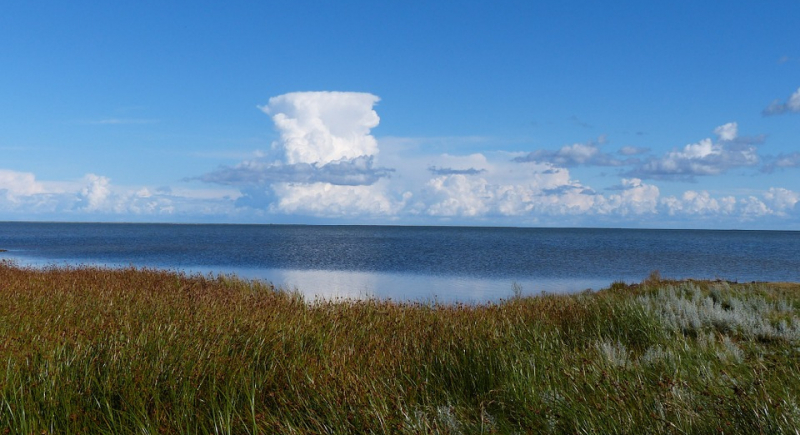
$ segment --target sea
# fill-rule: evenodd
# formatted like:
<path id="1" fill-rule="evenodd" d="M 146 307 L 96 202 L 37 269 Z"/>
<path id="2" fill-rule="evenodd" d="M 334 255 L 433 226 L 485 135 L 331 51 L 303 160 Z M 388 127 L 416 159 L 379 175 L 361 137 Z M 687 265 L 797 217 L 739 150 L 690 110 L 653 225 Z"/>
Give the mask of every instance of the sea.
<path id="1" fill-rule="evenodd" d="M 617 281 L 639 283 L 655 270 L 664 278 L 720 279 L 739 282 L 762 281 L 800 281 L 800 231 L 738 231 L 569 228 L 513 228 L 481 227 L 157 224 L 0 222 L 0 257 L 24 267 L 83 266 L 158 268 L 189 274 L 234 275 L 247 279 L 268 281 L 283 289 L 301 292 L 307 299 L 370 298 L 430 302 L 494 302 L 511 297 L 518 292 L 527 295 L 576 292 L 602 289 Z"/>

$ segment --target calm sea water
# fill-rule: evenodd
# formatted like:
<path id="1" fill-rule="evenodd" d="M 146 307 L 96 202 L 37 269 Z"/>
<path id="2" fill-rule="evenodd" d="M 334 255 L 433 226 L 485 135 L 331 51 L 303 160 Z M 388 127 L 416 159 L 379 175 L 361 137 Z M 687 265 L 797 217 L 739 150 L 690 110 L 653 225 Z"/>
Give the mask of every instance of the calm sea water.
<path id="1" fill-rule="evenodd" d="M 0 249 L 8 250 L 0 255 L 25 265 L 40 266 L 53 264 L 157 267 L 198 273 L 233 273 L 248 278 L 268 280 L 281 287 L 296 288 L 310 297 L 375 297 L 401 299 L 455 301 L 497 300 L 511 296 L 515 283 L 527 294 L 580 291 L 588 288 L 599 289 L 617 280 L 639 282 L 654 270 L 669 278 L 719 278 L 742 281 L 800 281 L 800 232 L 764 231 L 492 228 L 464 227 L 325 226 L 22 223 L 0 223 Z"/>

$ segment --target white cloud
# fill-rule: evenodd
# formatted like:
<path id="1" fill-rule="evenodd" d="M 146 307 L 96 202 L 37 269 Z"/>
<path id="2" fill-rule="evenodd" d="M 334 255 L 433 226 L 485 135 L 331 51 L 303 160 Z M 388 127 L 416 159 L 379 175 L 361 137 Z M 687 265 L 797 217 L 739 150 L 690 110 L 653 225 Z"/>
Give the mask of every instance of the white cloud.
<path id="1" fill-rule="evenodd" d="M 664 212 L 672 216 L 696 216 L 714 218 L 734 218 L 740 221 L 744 221 L 771 216 L 778 217 L 787 217 L 793 214 L 797 204 L 800 200 L 800 193 L 783 188 L 772 188 L 761 193 L 760 197 L 755 195 L 748 195 L 737 198 L 729 195 L 714 198 L 708 191 L 685 191 L 680 198 L 673 196 L 663 198 L 661 202 Z"/>
<path id="2" fill-rule="evenodd" d="M 616 213 L 626 216 L 632 214 L 636 215 L 656 213 L 660 192 L 657 186 L 643 183 L 641 179 L 634 178 L 622 180 L 622 185 L 613 190 L 620 190 L 619 194 L 609 195 L 604 206 L 600 210 L 604 213 Z"/>
<path id="3" fill-rule="evenodd" d="M 426 213 L 433 216 L 447 216 L 472 217 L 486 215 L 490 210 L 491 203 L 495 200 L 495 192 L 484 178 L 476 178 L 458 174 L 435 177 L 428 182 L 428 194 L 433 198 L 433 203 L 428 205 Z"/>
<path id="4" fill-rule="evenodd" d="M 652 195 L 653 186 L 631 185 L 611 201 L 571 179 L 568 170 L 520 154 L 494 153 L 490 159 L 485 154 L 415 156 L 405 153 L 411 141 L 387 141 L 390 153 L 382 158 L 389 168 L 375 167 L 372 162 L 379 151 L 377 141 L 368 133 L 380 121 L 372 106 L 380 99 L 370 94 L 335 92 L 302 92 L 273 97 L 263 110 L 271 115 L 281 137 L 273 146 L 273 158 L 258 158 L 212 172 L 198 178 L 203 181 L 239 187 L 244 196 L 237 201 L 240 206 L 277 213 L 310 215 L 320 217 L 395 216 L 482 217 L 522 216 L 539 213 L 551 215 L 591 213 L 595 206 L 602 204 L 606 213 L 614 213 L 625 208 L 625 213 L 650 212 L 654 200 L 635 195 Z M 598 141 L 565 147 L 549 157 L 562 163 L 618 165 L 620 161 L 597 149 L 605 140 L 601 137 Z M 327 169 L 336 166 L 336 177 Z M 416 140 L 413 147 L 425 146 Z M 644 201 L 640 206 L 633 203 L 640 199 Z"/>
<path id="5" fill-rule="evenodd" d="M 789 109 L 793 112 L 800 112 L 800 88 L 798 88 L 798 90 L 792 94 L 786 104 L 788 109 Z"/>
<path id="6" fill-rule="evenodd" d="M 796 113 L 800 112 L 800 87 L 787 99 L 786 103 L 779 100 L 773 101 L 767 108 L 763 110 L 762 114 L 766 116 L 787 113 Z"/>
<path id="7" fill-rule="evenodd" d="M 103 209 L 111 193 L 110 186 L 110 181 L 107 177 L 98 176 L 94 174 L 87 174 L 84 178 L 86 182 L 86 186 L 80 191 L 80 198 L 85 205 L 82 207 L 87 211 L 99 211 Z"/>
<path id="8" fill-rule="evenodd" d="M 778 188 L 772 187 L 763 196 L 765 201 L 769 204 L 771 209 L 776 211 L 776 213 L 783 214 L 792 211 L 800 200 L 800 193 L 783 188 Z"/>
<path id="9" fill-rule="evenodd" d="M 44 192 L 44 188 L 42 184 L 36 181 L 35 175 L 32 173 L 0 169 L 0 194 L 3 194 L 8 200 L 12 201 L 21 196 L 27 196 L 39 194 Z"/>
<path id="10" fill-rule="evenodd" d="M 278 200 L 272 207 L 273 211 L 289 214 L 299 214 L 330 218 L 353 217 L 396 216 L 404 206 L 411 194 L 406 194 L 399 199 L 395 199 L 386 194 L 384 184 L 360 186 L 335 185 L 328 183 L 297 184 L 293 183 L 278 183 L 273 188 Z"/>
<path id="11" fill-rule="evenodd" d="M 620 159 L 600 150 L 605 139 L 565 146 L 555 151 L 542 150 L 527 154 L 502 152 L 458 154 L 429 153 L 428 149 L 440 149 L 434 144 L 428 147 L 425 138 L 381 140 L 381 161 L 388 167 L 377 167 L 373 162 L 379 153 L 378 143 L 369 133 L 379 120 L 372 107 L 379 99 L 371 94 L 311 92 L 288 94 L 270 99 L 264 111 L 271 115 L 281 138 L 273 144 L 273 153 L 204 175 L 199 180 L 238 188 L 242 194 L 236 201 L 241 210 L 278 214 L 351 219 L 363 218 L 449 220 L 495 220 L 562 223 L 566 217 L 572 222 L 592 223 L 596 217 L 637 221 L 646 215 L 658 220 L 659 214 L 688 217 L 726 216 L 736 219 L 736 213 L 750 217 L 758 213 L 773 214 L 781 207 L 789 211 L 795 199 L 790 192 L 774 190 L 760 198 L 715 197 L 705 191 L 688 191 L 678 196 L 662 197 L 658 186 L 643 182 L 642 177 L 634 176 L 621 179 L 620 184 L 601 194 L 573 177 L 566 167 L 640 165 L 635 171 L 649 178 L 689 178 L 699 175 L 716 175 L 734 167 L 755 165 L 758 161 L 752 139 L 738 137 L 738 124 L 731 122 L 713 129 L 718 140 L 704 139 L 642 164 L 635 158 Z M 646 153 L 645 148 L 625 147 L 617 152 L 626 157 Z"/>
<path id="12" fill-rule="evenodd" d="M 771 214 L 772 212 L 766 204 L 754 196 L 749 196 L 738 201 L 740 213 L 745 217 L 762 217 Z"/>
<path id="13" fill-rule="evenodd" d="M 722 209 L 718 200 L 711 197 L 707 191 L 698 192 L 690 190 L 683 193 L 680 201 L 674 202 L 668 202 L 669 214 L 675 214 L 681 211 L 683 214 L 696 215 L 718 214 Z M 730 207 L 725 210 L 730 213 Z"/>
<path id="14" fill-rule="evenodd" d="M 684 180 L 691 181 L 696 176 L 705 176 L 718 175 L 736 167 L 749 167 L 757 165 L 759 161 L 756 148 L 753 144 L 763 139 L 759 138 L 738 138 L 738 125 L 734 122 L 717 127 L 714 131 L 719 137 L 719 141 L 715 142 L 708 138 L 672 151 L 660 158 L 651 158 L 627 174 L 641 178 Z"/>
<path id="15" fill-rule="evenodd" d="M 602 152 L 600 147 L 607 142 L 605 137 L 601 136 L 597 141 L 591 141 L 584 143 L 577 143 L 570 145 L 566 145 L 555 151 L 545 150 L 538 150 L 516 158 L 517 162 L 528 162 L 532 161 L 541 162 L 548 162 L 558 166 L 567 167 L 571 167 L 584 165 L 591 166 L 621 166 L 634 163 L 638 160 L 632 159 L 621 160 L 608 153 Z M 629 152 L 634 151 L 633 147 L 625 147 L 625 151 Z M 622 151 L 621 154 L 626 155 Z"/>
<path id="16" fill-rule="evenodd" d="M 378 153 L 377 141 L 369 134 L 371 129 L 377 126 L 380 120 L 377 114 L 372 108 L 380 100 L 377 96 L 367 93 L 345 92 L 296 92 L 270 98 L 268 105 L 260 107 L 263 111 L 271 116 L 280 134 L 281 140 L 275 146 L 283 150 L 288 164 L 305 163 L 322 165 L 343 159 L 352 159 L 362 156 L 370 156 Z"/>
<path id="17" fill-rule="evenodd" d="M 719 139 L 723 141 L 730 141 L 734 140 L 737 136 L 738 130 L 738 126 L 736 122 L 730 122 L 718 127 L 713 132 L 718 135 Z"/>
<path id="18" fill-rule="evenodd" d="M 58 181 L 37 181 L 34 174 L 0 169 L 0 214 L 34 217 L 38 216 L 44 219 L 71 219 L 82 220 L 89 216 L 166 216 L 176 213 L 184 215 L 231 215 L 234 202 L 239 195 L 238 191 L 227 189 L 154 189 L 146 187 L 125 187 L 113 185 L 108 177 L 92 174 L 88 174 L 78 180 Z"/>
<path id="19" fill-rule="evenodd" d="M 417 209 L 431 216 L 464 217 L 521 217 L 534 218 L 541 216 L 641 215 L 655 212 L 660 192 L 656 186 L 644 184 L 638 179 L 622 179 L 622 185 L 614 189 L 619 192 L 607 196 L 599 194 L 587 186 L 571 178 L 568 170 L 547 164 L 530 162 L 518 163 L 505 161 L 492 163 L 479 175 L 452 174 L 435 177 L 426 184 L 421 199 L 425 205 L 417 203 Z"/>
<path id="20" fill-rule="evenodd" d="M 379 151 L 376 139 L 370 134 L 370 130 L 378 125 L 380 119 L 372 107 L 380 100 L 373 94 L 350 92 L 295 92 L 271 98 L 268 104 L 260 108 L 272 118 L 281 138 L 273 144 L 272 155 L 263 155 L 231 167 L 224 167 L 196 178 L 205 182 L 239 187 L 245 195 L 236 202 L 240 206 L 289 214 L 295 213 L 326 217 L 353 216 L 357 215 L 384 216 L 395 214 L 404 203 L 406 194 L 392 195 L 386 191 L 387 184 L 379 181 L 392 175 L 394 169 L 376 166 L 375 161 Z"/>
<path id="21" fill-rule="evenodd" d="M 779 187 L 736 197 L 697 189 L 662 197 L 659 187 L 636 175 L 624 176 L 615 187 L 597 189 L 576 178 L 569 166 L 632 164 L 635 159 L 619 160 L 647 152 L 644 148 L 622 147 L 614 157 L 603 151 L 600 140 L 534 153 L 508 152 L 452 152 L 459 147 L 429 145 L 424 138 L 377 140 L 369 133 L 379 120 L 372 107 L 379 99 L 369 94 L 313 92 L 289 94 L 271 99 L 263 109 L 273 117 L 280 136 L 269 153 L 257 154 L 237 165 L 194 178 L 210 183 L 199 189 L 189 183 L 167 187 L 114 185 L 108 176 L 93 174 L 67 181 L 41 181 L 32 173 L 0 169 L 0 213 L 15 213 L 61 219 L 119 219 L 164 220 L 185 215 L 189 221 L 217 215 L 221 221 L 275 220 L 275 216 L 316 217 L 351 221 L 392 222 L 404 219 L 420 223 L 455 222 L 490 222 L 498 224 L 590 225 L 649 224 L 656 227 L 661 222 L 741 222 L 766 217 L 784 219 L 798 216 L 799 193 Z M 728 123 L 713 129 L 716 136 L 687 145 L 640 165 L 638 170 L 650 178 L 676 178 L 718 174 L 735 167 L 749 166 L 758 161 L 752 139 L 738 137 L 738 124 Z M 794 162 L 791 155 L 774 163 L 786 167 Z"/>
<path id="22" fill-rule="evenodd" d="M 544 198 L 549 190 L 555 191 L 572 185 L 568 170 L 554 167 L 550 164 L 531 162 L 518 163 L 511 160 L 510 156 L 505 153 L 494 154 L 491 159 L 480 153 L 464 156 L 443 155 L 430 157 L 430 166 L 475 169 L 476 173 L 460 173 L 454 170 L 447 173 L 434 173 L 432 177 L 424 178 L 419 185 L 411 185 L 408 190 L 421 192 L 416 197 L 414 212 L 434 216 L 459 217 L 520 216 L 532 213 L 537 207 L 543 211 L 547 208 L 547 201 L 536 201 Z"/>

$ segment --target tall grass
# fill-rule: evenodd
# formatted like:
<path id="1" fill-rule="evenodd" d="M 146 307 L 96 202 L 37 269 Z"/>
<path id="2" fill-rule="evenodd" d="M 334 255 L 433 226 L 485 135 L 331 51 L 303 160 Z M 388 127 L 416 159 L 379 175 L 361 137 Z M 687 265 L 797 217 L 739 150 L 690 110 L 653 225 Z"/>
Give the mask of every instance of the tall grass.
<path id="1" fill-rule="evenodd" d="M 386 300 L 305 301 L 300 294 L 282 291 L 267 284 L 220 276 L 190 276 L 168 271 L 136 269 L 113 270 L 90 267 L 31 270 L 0 261 L 0 433 L 38 433 L 232 433 L 446 433 L 795 433 L 800 424 L 800 345 L 798 337 L 800 286 L 650 281 L 634 286 L 617 285 L 596 293 L 511 298 L 498 304 L 476 305 L 395 302 Z"/>

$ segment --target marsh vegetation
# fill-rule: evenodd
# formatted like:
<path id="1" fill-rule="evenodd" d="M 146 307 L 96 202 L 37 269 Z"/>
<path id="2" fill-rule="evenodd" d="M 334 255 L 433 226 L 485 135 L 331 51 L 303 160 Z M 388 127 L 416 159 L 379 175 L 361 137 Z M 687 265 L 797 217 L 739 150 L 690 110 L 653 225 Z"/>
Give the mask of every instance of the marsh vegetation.
<path id="1" fill-rule="evenodd" d="M 637 286 L 618 283 L 603 291 L 568 295 L 514 296 L 500 303 L 476 305 L 398 302 L 387 300 L 304 300 L 300 294 L 226 276 L 190 276 L 168 271 L 82 267 L 35 270 L 0 261 L 0 433 L 234 433 L 717 433 L 795 433 L 800 424 L 800 285 L 784 284 L 666 281 L 654 275 Z"/>

